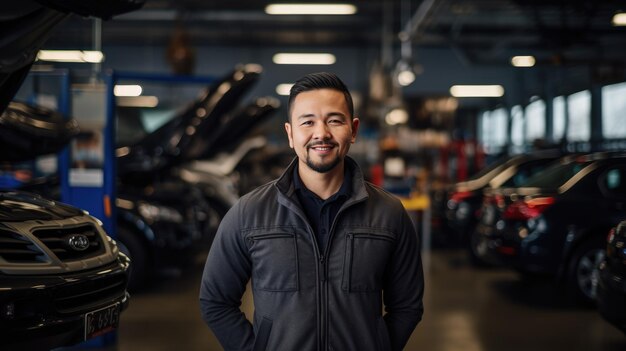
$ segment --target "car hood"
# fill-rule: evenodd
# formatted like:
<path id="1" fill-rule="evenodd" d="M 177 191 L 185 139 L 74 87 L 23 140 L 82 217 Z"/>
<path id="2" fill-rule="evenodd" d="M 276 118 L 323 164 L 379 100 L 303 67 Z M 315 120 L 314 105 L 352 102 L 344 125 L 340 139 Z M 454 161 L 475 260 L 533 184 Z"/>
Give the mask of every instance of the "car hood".
<path id="1" fill-rule="evenodd" d="M 30 193 L 18 191 L 0 191 L 0 222 L 10 222 L 34 220 L 58 220 L 83 215 L 83 211 L 65 204 L 45 199 L 38 195 Z"/>
<path id="2" fill-rule="evenodd" d="M 117 149 L 117 174 L 122 176 L 137 175 L 142 178 L 147 173 L 151 173 L 166 170 L 183 162 L 199 158 L 210 146 L 211 136 L 223 123 L 226 113 L 232 110 L 240 99 L 259 79 L 261 67 L 254 64 L 239 65 L 229 74 L 210 86 L 204 94 L 196 101 L 186 107 L 179 115 L 131 146 L 124 146 Z"/>

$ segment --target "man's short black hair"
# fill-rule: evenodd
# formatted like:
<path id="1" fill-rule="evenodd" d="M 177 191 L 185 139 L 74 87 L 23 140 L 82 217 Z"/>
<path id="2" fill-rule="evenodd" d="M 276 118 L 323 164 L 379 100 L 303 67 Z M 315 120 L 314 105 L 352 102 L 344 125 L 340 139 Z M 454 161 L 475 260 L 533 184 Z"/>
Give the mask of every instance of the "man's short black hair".
<path id="1" fill-rule="evenodd" d="M 313 73 L 306 75 L 295 82 L 291 89 L 288 104 L 288 121 L 290 121 L 292 106 L 292 104 L 298 94 L 309 91 L 323 89 L 329 89 L 336 90 L 343 93 L 345 98 L 346 102 L 351 118 L 354 118 L 354 110 L 352 97 L 348 89 L 338 76 L 333 73 L 325 72 L 320 72 L 316 73 Z"/>

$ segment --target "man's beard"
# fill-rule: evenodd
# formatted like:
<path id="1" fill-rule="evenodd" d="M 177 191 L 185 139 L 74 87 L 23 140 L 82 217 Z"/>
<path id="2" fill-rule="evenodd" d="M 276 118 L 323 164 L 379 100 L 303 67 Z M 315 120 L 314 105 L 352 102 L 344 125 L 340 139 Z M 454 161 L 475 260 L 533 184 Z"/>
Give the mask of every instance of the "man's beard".
<path id="1" fill-rule="evenodd" d="M 328 163 L 319 163 L 317 164 L 313 162 L 308 154 L 305 161 L 308 167 L 313 170 L 319 173 L 326 173 L 330 171 L 343 161 L 342 157 L 336 156 L 335 158 L 332 162 Z"/>
<path id="2" fill-rule="evenodd" d="M 326 173 L 330 171 L 343 161 L 343 158 L 338 155 L 335 155 L 335 159 L 328 163 L 314 163 L 310 156 L 310 153 L 307 152 L 305 162 L 308 167 L 313 170 L 319 173 Z M 307 151 L 313 147 L 319 145 L 325 144 L 329 144 L 336 148 L 339 146 L 335 143 L 326 141 L 324 142 L 314 142 L 308 145 L 307 146 Z M 326 157 L 332 157 L 330 154 Z"/>

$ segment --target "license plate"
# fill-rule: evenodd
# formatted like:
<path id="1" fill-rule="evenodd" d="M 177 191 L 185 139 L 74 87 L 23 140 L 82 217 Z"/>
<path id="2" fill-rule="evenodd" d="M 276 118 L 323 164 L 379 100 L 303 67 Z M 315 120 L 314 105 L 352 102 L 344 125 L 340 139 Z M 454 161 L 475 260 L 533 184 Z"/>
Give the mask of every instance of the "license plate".
<path id="1" fill-rule="evenodd" d="M 107 333 L 117 328 L 119 323 L 120 311 L 120 304 L 116 302 L 116 304 L 108 306 L 98 310 L 87 313 L 84 318 L 85 326 L 85 330 L 84 339 L 87 340 Z"/>

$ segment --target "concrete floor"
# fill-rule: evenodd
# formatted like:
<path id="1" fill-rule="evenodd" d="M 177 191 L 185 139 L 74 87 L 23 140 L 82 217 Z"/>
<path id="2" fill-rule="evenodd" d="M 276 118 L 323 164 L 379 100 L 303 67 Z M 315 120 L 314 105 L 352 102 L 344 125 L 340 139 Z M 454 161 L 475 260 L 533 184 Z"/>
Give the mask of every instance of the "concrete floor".
<path id="1" fill-rule="evenodd" d="M 405 350 L 452 351 L 540 351 L 544 350 L 591 351 L 626 351 L 626 336 L 603 320 L 593 308 L 572 305 L 558 293 L 551 281 L 522 281 L 515 273 L 502 269 L 474 269 L 467 263 L 463 252 L 450 250 L 433 252 L 424 256 L 426 278 L 425 311 L 424 319 L 414 332 Z M 180 276 L 167 278 L 148 292 L 133 295 L 130 307 L 122 314 L 117 350 L 123 351 L 196 350 L 223 350 L 200 318 L 198 299 L 199 282 L 203 264 L 201 256 L 196 265 L 191 267 Z M 244 312 L 250 317 L 252 309 L 250 296 L 244 296 Z"/>

